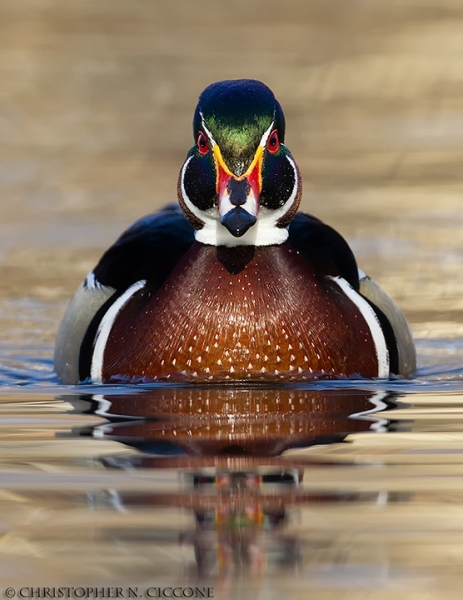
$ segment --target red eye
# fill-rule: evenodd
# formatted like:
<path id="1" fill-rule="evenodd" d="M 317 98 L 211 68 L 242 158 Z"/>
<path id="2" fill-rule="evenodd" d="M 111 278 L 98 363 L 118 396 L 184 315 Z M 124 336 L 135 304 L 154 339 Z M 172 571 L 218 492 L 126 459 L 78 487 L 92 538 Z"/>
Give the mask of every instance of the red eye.
<path id="1" fill-rule="evenodd" d="M 270 135 L 267 141 L 267 150 L 271 153 L 275 153 L 278 151 L 279 147 L 279 141 L 278 134 L 277 130 L 274 130 Z"/>
<path id="2" fill-rule="evenodd" d="M 200 131 L 198 136 L 197 145 L 199 152 L 203 155 L 207 154 L 209 150 L 209 142 L 207 138 L 204 133 Z"/>

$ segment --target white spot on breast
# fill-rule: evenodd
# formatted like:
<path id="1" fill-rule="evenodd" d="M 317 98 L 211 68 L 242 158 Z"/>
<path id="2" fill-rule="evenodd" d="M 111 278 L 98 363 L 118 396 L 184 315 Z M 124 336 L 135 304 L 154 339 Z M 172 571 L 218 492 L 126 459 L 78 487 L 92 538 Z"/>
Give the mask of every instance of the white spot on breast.
<path id="1" fill-rule="evenodd" d="M 281 360 L 280 356 L 278 356 L 277 355 L 276 360 L 277 363 L 281 362 Z"/>
<path id="2" fill-rule="evenodd" d="M 254 366 L 250 363 L 249 363 L 247 368 L 250 369 L 254 368 L 252 367 Z"/>
<path id="3" fill-rule="evenodd" d="M 188 359 L 186 364 L 188 365 L 186 366 L 191 366 L 192 361 L 190 360 L 192 359 Z"/>
<path id="4" fill-rule="evenodd" d="M 197 359 L 197 362 L 200 363 L 201 363 L 202 359 L 202 358 L 200 355 Z"/>
<path id="5" fill-rule="evenodd" d="M 218 365 L 222 365 L 222 363 L 221 359 L 218 359 L 217 362 Z"/>
<path id="6" fill-rule="evenodd" d="M 172 361 L 172 365 L 175 366 L 176 364 L 176 359 L 175 357 Z"/>
<path id="7" fill-rule="evenodd" d="M 267 371 L 268 370 L 264 367 L 261 368 L 261 373 L 266 373 Z"/>
<path id="8" fill-rule="evenodd" d="M 235 370 L 233 366 L 232 366 L 231 365 L 229 370 L 232 374 Z"/>

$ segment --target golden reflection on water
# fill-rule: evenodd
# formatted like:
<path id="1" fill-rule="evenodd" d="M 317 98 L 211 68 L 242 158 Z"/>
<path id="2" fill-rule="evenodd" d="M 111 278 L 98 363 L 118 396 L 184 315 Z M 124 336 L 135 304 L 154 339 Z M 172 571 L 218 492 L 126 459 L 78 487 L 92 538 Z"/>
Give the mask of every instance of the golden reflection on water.
<path id="1" fill-rule="evenodd" d="M 462 474 L 461 394 L 402 393 L 366 383 L 361 389 L 354 385 L 267 389 L 160 388 L 144 389 L 101 388 L 84 393 L 76 387 L 53 399 L 37 392 L 3 396 L 0 408 L 0 468 L 2 476 L 1 506 L 3 527 L 0 543 L 5 585 L 114 585 L 147 587 L 151 585 L 211 585 L 217 597 L 238 597 L 243 593 L 278 594 L 322 591 L 383 594 L 451 590 L 451 582 L 460 581 Z M 439 428 L 439 418 L 453 414 L 453 428 Z"/>

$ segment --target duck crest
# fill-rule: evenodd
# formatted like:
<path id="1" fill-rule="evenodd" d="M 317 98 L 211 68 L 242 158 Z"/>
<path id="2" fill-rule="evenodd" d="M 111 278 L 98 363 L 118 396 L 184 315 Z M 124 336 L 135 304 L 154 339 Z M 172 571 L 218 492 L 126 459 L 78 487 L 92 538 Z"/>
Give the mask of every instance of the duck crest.
<path id="1" fill-rule="evenodd" d="M 101 377 L 105 381 L 147 381 L 152 380 L 217 382 L 234 381 L 297 380 L 351 375 L 359 371 L 361 364 L 363 376 L 372 377 L 378 375 L 378 362 L 371 332 L 358 307 L 347 298 L 333 280 L 319 278 L 307 262 L 288 244 L 264 247 L 218 248 L 195 243 L 162 287 L 157 292 L 145 286 L 129 300 L 112 325 L 105 351 Z"/>

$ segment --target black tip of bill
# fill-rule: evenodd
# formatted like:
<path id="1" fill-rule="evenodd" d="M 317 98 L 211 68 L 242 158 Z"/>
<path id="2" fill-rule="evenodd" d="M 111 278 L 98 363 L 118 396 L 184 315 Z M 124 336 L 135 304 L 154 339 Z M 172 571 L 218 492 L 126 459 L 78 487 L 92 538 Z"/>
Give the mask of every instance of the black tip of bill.
<path id="1" fill-rule="evenodd" d="M 236 237 L 242 237 L 249 229 L 252 226 L 256 223 L 256 217 L 252 215 L 244 209 L 240 207 L 236 207 L 227 212 L 221 219 L 221 224 L 226 227 L 230 234 Z"/>

